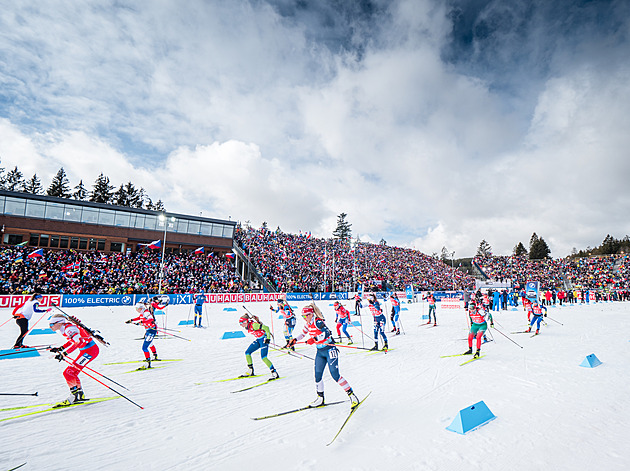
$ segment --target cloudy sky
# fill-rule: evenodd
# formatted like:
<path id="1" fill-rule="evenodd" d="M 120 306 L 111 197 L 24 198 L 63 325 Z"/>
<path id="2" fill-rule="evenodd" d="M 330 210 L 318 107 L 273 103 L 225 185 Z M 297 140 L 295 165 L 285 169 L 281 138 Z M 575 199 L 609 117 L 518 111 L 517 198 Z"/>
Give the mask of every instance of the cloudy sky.
<path id="1" fill-rule="evenodd" d="M 547 241 L 555 258 L 601 242 L 608 233 L 619 239 L 630 233 L 630 130 L 630 1 L 598 0 L 325 0 L 55 1 L 0 1 L 0 159 L 5 170 L 17 165 L 27 179 L 37 172 L 45 188 L 61 166 L 66 170 L 72 187 L 82 178 L 89 188 L 101 171 L 117 186 L 130 180 L 171 211 L 279 227 L 286 232 L 311 231 L 315 236 L 330 237 L 340 213 L 346 212 L 354 234 L 363 240 L 412 247 L 430 254 L 446 247 L 458 257 L 473 256 L 482 238 L 488 241 L 496 254 L 509 254 L 519 241 L 527 246 L 533 231 Z"/>

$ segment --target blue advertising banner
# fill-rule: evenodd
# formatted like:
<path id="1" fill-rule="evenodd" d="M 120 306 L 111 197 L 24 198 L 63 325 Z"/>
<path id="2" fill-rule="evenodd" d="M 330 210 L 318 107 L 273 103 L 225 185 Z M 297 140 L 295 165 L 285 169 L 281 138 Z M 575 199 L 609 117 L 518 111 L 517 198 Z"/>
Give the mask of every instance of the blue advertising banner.
<path id="1" fill-rule="evenodd" d="M 63 295 L 61 301 L 61 307 L 74 307 L 97 306 L 104 306 L 108 305 L 115 306 L 129 306 L 134 304 L 134 295 Z"/>
<path id="2" fill-rule="evenodd" d="M 537 300 L 538 298 L 539 286 L 539 282 L 538 281 L 532 282 L 534 281 L 528 281 L 526 284 L 526 297 L 531 300 Z"/>
<path id="3" fill-rule="evenodd" d="M 406 297 L 409 300 L 413 299 L 414 293 L 413 286 L 411 285 L 406 285 L 405 289 Z"/>

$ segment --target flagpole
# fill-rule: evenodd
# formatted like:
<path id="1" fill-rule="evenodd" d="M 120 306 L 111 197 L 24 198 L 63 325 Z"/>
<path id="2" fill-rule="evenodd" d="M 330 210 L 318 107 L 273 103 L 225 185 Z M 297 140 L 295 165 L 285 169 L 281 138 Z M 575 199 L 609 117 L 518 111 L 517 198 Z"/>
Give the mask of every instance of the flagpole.
<path id="1" fill-rule="evenodd" d="M 161 258 L 159 275 L 159 279 L 158 294 L 162 294 L 162 284 L 163 276 L 164 262 L 166 243 L 167 219 L 163 212 L 159 217 L 160 220 L 163 220 L 164 224 L 164 235 L 162 245 L 162 251 Z"/>

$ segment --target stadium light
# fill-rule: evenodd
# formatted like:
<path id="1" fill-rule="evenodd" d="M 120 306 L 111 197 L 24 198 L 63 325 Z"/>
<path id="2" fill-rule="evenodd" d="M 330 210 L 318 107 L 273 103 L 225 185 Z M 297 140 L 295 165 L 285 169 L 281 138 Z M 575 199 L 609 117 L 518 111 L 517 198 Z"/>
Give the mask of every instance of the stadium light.
<path id="1" fill-rule="evenodd" d="M 158 294 L 161 294 L 164 267 L 164 263 L 166 243 L 166 235 L 168 224 L 168 220 L 175 222 L 175 217 L 167 218 L 166 215 L 163 213 L 158 216 L 158 219 L 164 223 L 164 233 L 163 238 L 161 259 L 160 266 L 159 277 Z"/>

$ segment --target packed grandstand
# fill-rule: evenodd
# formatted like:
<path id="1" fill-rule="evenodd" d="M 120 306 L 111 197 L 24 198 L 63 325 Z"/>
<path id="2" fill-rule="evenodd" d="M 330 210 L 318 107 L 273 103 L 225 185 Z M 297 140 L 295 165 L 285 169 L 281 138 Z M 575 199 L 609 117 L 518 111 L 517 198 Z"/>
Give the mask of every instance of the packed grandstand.
<path id="1" fill-rule="evenodd" d="M 526 281 L 539 281 L 542 289 L 557 290 L 563 289 L 624 290 L 630 288 L 630 263 L 627 255 L 557 259 L 533 261 L 521 256 L 501 256 L 475 257 L 472 262 L 477 271 L 474 276 L 417 250 L 361 242 L 351 245 L 347 242 L 238 226 L 235 236 L 235 241 L 263 279 L 277 292 L 353 291 L 360 283 L 365 291 L 403 290 L 410 285 L 417 291 L 462 290 L 474 289 L 476 279 L 499 281 L 513 287 L 523 286 Z M 0 252 L 0 290 L 1 294 L 50 293 L 73 294 L 115 294 L 154 293 L 158 292 L 161 251 L 148 249 L 131 253 L 104 253 L 95 251 L 55 250 L 43 249 L 39 257 L 29 257 L 34 247 L 4 246 Z M 249 292 L 252 288 L 240 278 L 231 259 L 212 254 L 166 253 L 161 290 L 166 293 L 208 292 L 223 293 Z"/>

